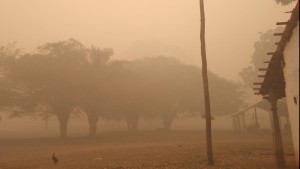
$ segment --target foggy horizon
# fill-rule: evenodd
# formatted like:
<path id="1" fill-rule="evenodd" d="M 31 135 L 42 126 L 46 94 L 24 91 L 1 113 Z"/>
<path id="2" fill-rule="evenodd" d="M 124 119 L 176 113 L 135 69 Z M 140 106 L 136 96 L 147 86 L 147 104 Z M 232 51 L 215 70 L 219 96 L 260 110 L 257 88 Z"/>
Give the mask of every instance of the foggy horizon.
<path id="1" fill-rule="evenodd" d="M 44 2 L 35 0 L 21 1 L 0 1 L 0 18 L 2 22 L 0 45 L 17 42 L 17 47 L 24 49 L 24 52 L 33 52 L 36 47 L 49 42 L 61 41 L 73 38 L 88 46 L 93 45 L 102 48 L 111 48 L 115 51 L 112 59 L 130 60 L 147 56 L 154 57 L 160 55 L 177 58 L 184 63 L 201 65 L 199 31 L 200 27 L 199 4 L 197 0 L 188 1 L 172 0 L 157 1 L 137 0 L 120 1 L 110 0 L 97 1 L 93 0 L 83 2 L 75 1 L 48 1 Z M 259 39 L 260 34 L 276 27 L 275 23 L 279 21 L 286 21 L 290 15 L 283 13 L 291 10 L 295 4 L 282 6 L 271 0 L 240 1 L 236 0 L 227 2 L 214 1 L 205 1 L 208 69 L 220 76 L 229 80 L 240 81 L 239 73 L 241 69 L 249 65 L 254 43 Z M 139 49 L 142 45 L 148 50 Z"/>

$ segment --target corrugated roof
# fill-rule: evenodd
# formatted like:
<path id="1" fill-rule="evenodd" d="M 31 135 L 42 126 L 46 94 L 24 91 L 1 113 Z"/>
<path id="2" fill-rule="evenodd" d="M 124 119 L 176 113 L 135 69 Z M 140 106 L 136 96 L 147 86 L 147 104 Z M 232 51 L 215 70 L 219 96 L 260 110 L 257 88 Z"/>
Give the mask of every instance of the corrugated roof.
<path id="1" fill-rule="evenodd" d="M 251 109 L 256 108 L 257 108 L 270 112 L 271 109 L 270 104 L 267 100 L 262 100 L 236 113 L 231 115 L 231 116 L 235 116 L 236 115 L 241 114 Z M 286 115 L 288 111 L 287 108 L 286 99 L 281 99 L 283 100 L 279 100 L 277 105 L 278 111 L 279 114 L 282 115 Z"/>

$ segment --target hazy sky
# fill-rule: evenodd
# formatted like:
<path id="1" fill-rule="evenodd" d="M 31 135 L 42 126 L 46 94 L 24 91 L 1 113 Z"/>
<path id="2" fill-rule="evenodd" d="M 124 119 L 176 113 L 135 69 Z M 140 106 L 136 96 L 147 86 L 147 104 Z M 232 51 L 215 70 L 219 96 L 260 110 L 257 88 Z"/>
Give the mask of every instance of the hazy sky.
<path id="1" fill-rule="evenodd" d="M 201 65 L 199 31 L 200 27 L 199 4 L 198 0 L 0 0 L 0 45 L 5 45 L 10 42 L 18 41 L 18 46 L 28 52 L 33 51 L 35 47 L 44 43 L 75 38 L 87 46 L 94 44 L 95 46 L 113 48 L 115 52 L 114 58 L 123 59 L 128 59 L 161 54 L 177 57 L 184 62 Z M 283 13 L 292 9 L 295 4 L 284 7 L 276 4 L 274 0 L 205 0 L 206 20 L 206 31 L 208 66 L 210 70 L 228 79 L 236 80 L 241 69 L 249 64 L 254 42 L 258 39 L 260 33 L 276 27 L 275 23 L 279 21 L 286 21 L 290 14 Z"/>

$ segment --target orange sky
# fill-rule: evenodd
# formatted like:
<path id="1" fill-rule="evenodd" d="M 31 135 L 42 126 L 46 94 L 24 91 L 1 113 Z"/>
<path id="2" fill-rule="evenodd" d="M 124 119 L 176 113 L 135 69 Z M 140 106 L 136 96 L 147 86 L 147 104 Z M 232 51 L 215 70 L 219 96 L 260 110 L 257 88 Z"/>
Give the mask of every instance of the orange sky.
<path id="1" fill-rule="evenodd" d="M 199 32 L 200 21 L 198 0 L 84 0 L 0 0 L 0 19 L 1 23 L 0 34 L 0 46 L 17 40 L 19 46 L 27 52 L 33 51 L 36 46 L 49 42 L 74 38 L 88 46 L 93 44 L 99 47 L 109 47 L 114 48 L 115 54 L 114 59 L 129 59 L 162 54 L 170 56 L 174 56 L 187 63 L 201 64 Z M 290 15 L 283 12 L 291 10 L 295 4 L 284 7 L 276 4 L 274 0 L 205 0 L 206 18 L 206 31 L 208 68 L 217 74 L 231 80 L 238 80 L 238 72 L 244 67 L 248 65 L 253 51 L 253 45 L 259 36 L 259 32 L 263 32 L 276 27 L 275 23 L 279 21 L 286 21 Z"/>

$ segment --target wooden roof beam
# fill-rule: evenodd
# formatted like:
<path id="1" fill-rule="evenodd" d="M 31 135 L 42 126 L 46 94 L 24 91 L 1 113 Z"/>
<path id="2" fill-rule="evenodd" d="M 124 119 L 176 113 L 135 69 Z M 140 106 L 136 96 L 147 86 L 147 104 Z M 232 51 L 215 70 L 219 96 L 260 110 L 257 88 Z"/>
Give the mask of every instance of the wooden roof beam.
<path id="1" fill-rule="evenodd" d="M 277 36 L 281 36 L 285 34 L 283 33 L 275 33 L 272 35 Z"/>
<path id="2" fill-rule="evenodd" d="M 289 21 L 285 22 L 277 22 L 276 25 L 285 25 L 289 24 Z"/>
<path id="3" fill-rule="evenodd" d="M 268 52 L 267 55 L 273 55 L 277 52 Z"/>
<path id="4" fill-rule="evenodd" d="M 257 75 L 257 77 L 262 77 L 263 78 L 267 76 L 265 75 Z"/>
<path id="5" fill-rule="evenodd" d="M 284 46 L 286 44 L 282 42 L 275 42 L 275 46 L 276 45 Z"/>
<path id="6" fill-rule="evenodd" d="M 257 70 L 262 71 L 267 71 L 269 69 L 265 68 L 260 68 Z"/>

